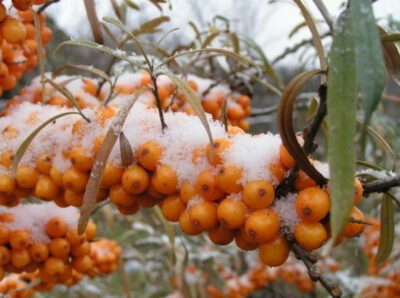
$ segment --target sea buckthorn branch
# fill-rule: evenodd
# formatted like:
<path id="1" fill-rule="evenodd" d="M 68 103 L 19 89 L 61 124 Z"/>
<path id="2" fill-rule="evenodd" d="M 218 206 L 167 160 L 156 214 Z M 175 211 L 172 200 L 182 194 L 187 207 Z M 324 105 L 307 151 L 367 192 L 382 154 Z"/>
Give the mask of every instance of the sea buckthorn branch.
<path id="1" fill-rule="evenodd" d="M 370 194 L 375 192 L 379 192 L 380 193 L 389 191 L 391 188 L 400 186 L 400 175 L 396 175 L 396 176 L 380 179 L 369 182 L 363 184 L 363 190 L 364 188 L 363 194 L 364 196 L 368 196 Z"/>
<path id="2" fill-rule="evenodd" d="M 338 286 L 334 285 L 323 276 L 320 271 L 318 267 L 314 266 L 317 260 L 315 255 L 308 253 L 301 248 L 295 241 L 293 235 L 286 231 L 289 231 L 289 229 L 282 228 L 284 235 L 296 257 L 302 261 L 306 267 L 309 275 L 311 279 L 315 282 L 319 281 L 322 285 L 332 297 L 337 298 L 342 296 L 342 291 Z"/>
<path id="3" fill-rule="evenodd" d="M 153 74 L 150 75 L 153 86 L 152 90 L 154 97 L 155 95 L 157 109 L 158 111 L 162 129 L 163 132 L 167 127 L 167 126 L 165 122 L 164 115 L 162 107 L 162 105 L 158 90 L 157 81 L 157 77 Z"/>

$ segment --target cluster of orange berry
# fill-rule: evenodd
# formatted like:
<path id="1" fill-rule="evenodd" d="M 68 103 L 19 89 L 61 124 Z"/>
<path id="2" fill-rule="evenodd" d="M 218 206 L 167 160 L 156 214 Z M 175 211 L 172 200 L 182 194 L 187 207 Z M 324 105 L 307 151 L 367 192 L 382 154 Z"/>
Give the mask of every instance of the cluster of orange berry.
<path id="1" fill-rule="evenodd" d="M 33 280 L 40 280 L 40 283 L 32 288 L 37 291 L 51 289 L 57 284 L 74 285 L 82 279 L 84 275 L 94 277 L 100 274 L 108 274 L 113 272 L 117 269 L 121 248 L 113 241 L 103 239 L 95 241 L 97 230 L 95 223 L 90 222 L 83 235 L 78 235 L 75 227 L 77 219 L 77 211 L 72 208 L 68 209 L 60 209 L 51 203 L 45 204 L 23 205 L 13 208 L 2 208 L 0 215 L 0 250 L 1 280 L 6 272 L 19 273 L 23 274 L 24 279 L 29 276 Z M 9 280 L 5 279 L 3 292 L 8 292 L 12 287 L 8 285 Z"/>
<path id="2" fill-rule="evenodd" d="M 361 292 L 359 294 L 360 297 L 372 297 L 376 298 L 393 297 L 400 297 L 400 270 L 396 264 L 396 257 L 389 257 L 380 267 L 376 267 L 376 256 L 377 254 L 380 236 L 380 222 L 375 219 L 370 219 L 369 224 L 365 229 L 363 234 L 364 236 L 364 251 L 369 260 L 368 272 L 369 276 L 369 282 L 363 284 Z M 393 250 L 398 253 L 398 247 Z M 398 255 L 395 253 L 391 255 Z"/>
<path id="3" fill-rule="evenodd" d="M 153 84 L 147 72 L 140 72 L 136 73 L 126 73 L 111 80 L 116 80 L 113 92 L 110 91 L 108 83 L 104 85 L 99 89 L 99 82 L 93 79 L 89 78 L 62 76 L 58 77 L 56 81 L 66 88 L 74 97 L 76 102 L 80 108 L 93 107 L 104 104 L 105 101 L 109 101 L 108 105 L 118 105 L 130 94 L 142 87 L 145 87 Z M 220 119 L 223 108 L 224 102 L 226 102 L 226 114 L 229 124 L 238 126 L 246 131 L 250 128 L 246 119 L 251 113 L 250 98 L 246 95 L 231 91 L 227 86 L 217 85 L 206 91 L 209 86 L 213 86 L 213 81 L 191 76 L 187 81 L 189 85 L 199 96 L 204 110 L 212 115 L 215 120 Z M 42 87 L 36 79 L 31 85 L 22 90 L 21 94 L 8 102 L 8 106 L 24 101 L 28 101 L 36 103 L 41 102 L 51 105 L 71 107 L 72 103 L 64 96 L 50 86 L 46 86 L 43 94 Z M 193 116 L 195 112 L 185 98 L 183 92 L 178 92 L 172 82 L 165 76 L 160 76 L 157 81 L 157 86 L 158 94 L 164 110 L 177 111 L 182 111 Z M 155 107 L 157 102 L 151 91 L 147 91 L 142 94 L 139 100 Z"/>
<path id="4" fill-rule="evenodd" d="M 35 38 L 34 17 L 32 10 L 28 9 L 34 4 L 40 4 L 46 1 L 13 1 L 13 5 L 19 11 L 15 12 L 8 12 L 4 3 L 0 1 L 0 47 L 2 54 L 0 61 L 0 97 L 3 91 L 8 91 L 14 88 L 23 74 L 33 69 L 38 64 L 38 46 Z M 52 33 L 51 29 L 45 26 L 45 16 L 42 12 L 40 15 L 40 33 L 44 45 L 48 43 L 52 37 Z"/>
<path id="5" fill-rule="evenodd" d="M 328 238 L 329 227 L 326 219 L 329 213 L 329 194 L 327 189 L 318 187 L 313 180 L 301 173 L 295 183 L 296 189 L 285 197 L 276 197 L 275 190 L 292 168 L 294 161 L 282 144 L 279 136 L 268 134 L 251 136 L 238 127 L 230 126 L 227 133 L 220 122 L 208 120 L 214 137 L 213 154 L 206 134 L 199 119 L 184 113 L 165 113 L 168 128 L 162 133 L 156 108 L 138 102 L 130 112 L 124 126 L 125 134 L 133 155 L 132 165 L 123 165 L 120 152 L 116 145 L 105 166 L 98 201 L 109 198 L 122 214 L 134 214 L 141 208 L 151 207 L 158 204 L 165 218 L 173 222 L 178 222 L 183 232 L 189 235 L 196 235 L 206 231 L 212 242 L 224 246 L 234 240 L 239 248 L 246 250 L 258 249 L 261 260 L 269 266 L 279 266 L 285 262 L 290 252 L 289 244 L 280 233 L 282 227 L 288 227 L 301 247 L 308 251 L 320 248 Z M 46 128 L 31 143 L 13 177 L 9 168 L 13 154 L 18 146 L 41 121 L 71 109 L 46 105 L 36 105 L 25 102 L 12 108 L 7 116 L 0 118 L 1 144 L 0 164 L 4 173 L 0 175 L 0 202 L 8 206 L 18 204 L 22 195 L 32 194 L 45 201 L 53 200 L 60 206 L 80 206 L 95 158 L 107 130 L 113 126 L 112 121 L 117 111 L 117 106 L 87 108 L 82 111 L 91 122 L 85 121 L 77 115 L 71 115 L 58 119 Z M 353 237 L 360 233 L 364 225 L 358 222 L 349 222 L 343 236 Z M 354 202 L 358 202 L 362 195 L 362 184 L 356 179 Z M 327 174 L 327 166 L 316 162 L 316 167 Z M 358 211 L 352 215 L 355 220 L 362 220 L 362 213 Z"/>
<path id="6" fill-rule="evenodd" d="M 292 255 L 282 266 L 273 268 L 267 267 L 263 264 L 259 262 L 249 268 L 250 269 L 242 275 L 232 272 L 223 269 L 220 273 L 225 282 L 225 291 L 211 284 L 207 285 L 207 293 L 209 298 L 224 298 L 222 297 L 237 298 L 246 297 L 251 294 L 282 280 L 287 284 L 294 285 L 303 293 L 312 293 L 315 289 L 315 284 L 310 278 L 306 270 Z M 321 271 L 326 272 L 335 272 L 339 267 L 338 263 L 331 259 L 328 258 L 317 264 Z"/>

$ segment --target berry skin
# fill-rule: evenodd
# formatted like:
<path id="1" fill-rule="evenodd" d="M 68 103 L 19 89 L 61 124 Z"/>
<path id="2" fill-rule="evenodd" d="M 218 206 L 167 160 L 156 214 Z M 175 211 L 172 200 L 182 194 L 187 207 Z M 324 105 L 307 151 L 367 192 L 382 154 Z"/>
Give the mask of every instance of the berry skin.
<path id="1" fill-rule="evenodd" d="M 261 209 L 254 212 L 250 214 L 245 223 L 245 231 L 247 236 L 255 242 L 260 243 L 268 242 L 275 238 L 279 232 L 280 226 L 280 220 L 278 215 L 271 209 Z"/>
<path id="2" fill-rule="evenodd" d="M 355 179 L 355 184 L 354 182 L 355 188 L 355 193 L 353 201 L 354 199 L 354 204 L 356 205 L 361 201 L 363 194 L 363 186 L 359 179 Z"/>
<path id="3" fill-rule="evenodd" d="M 224 168 L 220 169 L 216 178 L 217 182 L 217 185 L 224 191 L 228 193 L 236 193 L 240 192 L 243 188 L 241 184 L 238 183 L 242 176 L 242 169 L 234 166 L 225 166 Z"/>
<path id="4" fill-rule="evenodd" d="M 27 248 L 31 242 L 31 236 L 29 232 L 24 230 L 15 230 L 10 232 L 9 241 L 9 243 L 14 250 L 21 250 Z"/>
<path id="5" fill-rule="evenodd" d="M 64 172 L 62 177 L 63 185 L 65 189 L 68 189 L 76 193 L 78 193 L 84 191 L 87 183 L 89 179 L 89 175 L 87 172 L 83 172 L 74 167 L 71 167 Z"/>
<path id="6" fill-rule="evenodd" d="M 194 225 L 190 219 L 189 212 L 190 211 L 186 210 L 182 212 L 179 218 L 179 225 L 181 229 L 185 234 L 190 235 L 197 235 L 201 233 L 202 232 L 198 227 Z"/>
<path id="7" fill-rule="evenodd" d="M 322 220 L 328 213 L 330 209 L 330 200 L 328 195 L 325 191 L 318 187 L 309 187 L 299 192 L 295 204 L 297 213 L 301 219 L 305 222 L 318 222 Z"/>
<path id="8" fill-rule="evenodd" d="M 178 195 L 173 195 L 166 197 L 162 202 L 160 206 L 162 212 L 165 218 L 170 221 L 174 222 L 178 222 L 181 214 L 185 209 L 186 205 L 183 203 Z"/>
<path id="9" fill-rule="evenodd" d="M 281 163 L 288 169 L 289 169 L 293 168 L 295 164 L 295 160 L 293 158 L 287 150 L 283 144 L 281 144 L 279 148 L 279 152 L 280 158 Z"/>
<path id="10" fill-rule="evenodd" d="M 177 192 L 178 179 L 175 170 L 169 166 L 165 165 L 159 165 L 153 175 L 151 183 L 155 189 L 156 190 L 162 194 L 171 195 Z"/>
<path id="11" fill-rule="evenodd" d="M 208 231 L 208 234 L 210 239 L 214 244 L 221 245 L 226 245 L 232 242 L 235 237 L 235 231 L 231 229 L 221 226 L 223 225 L 218 225 L 218 226 Z"/>
<path id="12" fill-rule="evenodd" d="M 11 44 L 21 42 L 21 41 L 25 40 L 27 33 L 26 29 L 22 22 L 19 20 L 15 18 L 10 17 L 6 17 L 1 26 L 1 32 L 4 39 L 5 40 Z"/>
<path id="13" fill-rule="evenodd" d="M 311 251 L 320 248 L 324 244 L 328 237 L 327 233 L 324 227 L 321 223 L 317 222 L 318 223 L 312 223 L 300 222 L 295 226 L 294 233 L 295 239 L 302 248 L 307 251 Z"/>
<path id="14" fill-rule="evenodd" d="M 42 242 L 32 244 L 29 248 L 29 252 L 32 260 L 39 263 L 47 259 L 49 255 L 49 251 L 48 246 L 47 244 Z"/>
<path id="15" fill-rule="evenodd" d="M 26 165 L 22 165 L 17 168 L 16 176 L 15 177 L 17 182 L 20 187 L 30 189 L 30 188 L 34 188 L 39 178 L 39 173 L 36 169 Z"/>
<path id="16" fill-rule="evenodd" d="M 145 170 L 141 167 L 137 166 L 132 166 L 134 167 L 127 168 L 124 172 L 122 176 L 122 184 L 125 190 L 130 193 L 133 194 L 139 194 L 144 192 L 147 188 L 149 184 L 150 180 L 149 176 Z"/>
<path id="17" fill-rule="evenodd" d="M 247 236 L 246 232 L 245 232 L 244 228 L 238 229 L 235 235 L 235 242 L 238 247 L 243 250 L 248 251 L 254 250 L 258 248 L 259 244 L 254 241 L 254 240 Z"/>
<path id="18" fill-rule="evenodd" d="M 246 205 L 240 200 L 227 197 L 219 205 L 217 211 L 218 220 L 220 221 L 221 225 L 230 229 L 235 229 L 240 227 L 244 224 L 248 211 Z"/>
<path id="19" fill-rule="evenodd" d="M 146 169 L 151 171 L 155 171 L 160 160 L 163 152 L 163 148 L 157 142 L 153 140 L 150 140 L 140 145 L 136 152 L 136 157 L 139 163 Z"/>
<path id="20" fill-rule="evenodd" d="M 350 220 L 345 226 L 343 232 L 342 230 L 342 235 L 346 237 L 353 237 L 358 236 L 363 230 L 365 225 L 366 224 L 350 222 Z M 358 221 L 365 221 L 364 215 L 363 214 L 357 207 L 353 207 L 350 217 L 355 220 Z"/>
<path id="21" fill-rule="evenodd" d="M 246 205 L 251 209 L 256 210 L 263 209 L 269 207 L 272 203 L 274 199 L 275 195 L 275 191 L 273 185 L 267 181 L 260 180 L 258 181 L 253 181 L 249 182 L 244 186 L 243 193 L 243 200 Z"/>
<path id="22" fill-rule="evenodd" d="M 203 201 L 194 205 L 190 208 L 189 213 L 190 220 L 197 229 L 202 231 L 207 230 L 214 228 L 218 224 L 217 211 L 217 207 L 214 203 L 207 201 Z"/>
<path id="23" fill-rule="evenodd" d="M 265 265 L 273 267 L 279 266 L 283 264 L 287 259 L 289 255 L 290 248 L 287 242 L 283 237 L 279 235 L 276 238 L 269 242 L 260 244 L 259 249 L 259 256 L 261 260 Z"/>
<path id="24" fill-rule="evenodd" d="M 48 235 L 53 238 L 59 238 L 64 236 L 67 232 L 67 226 L 63 218 L 59 217 L 54 217 L 50 219 L 46 225 L 46 226 L 45 230 Z"/>
<path id="25" fill-rule="evenodd" d="M 195 185 L 195 189 L 197 193 L 207 200 L 212 201 L 220 199 L 224 197 L 225 193 L 222 189 L 218 187 L 217 183 L 217 179 L 216 177 L 210 169 L 206 169 L 201 172 L 197 178 Z"/>

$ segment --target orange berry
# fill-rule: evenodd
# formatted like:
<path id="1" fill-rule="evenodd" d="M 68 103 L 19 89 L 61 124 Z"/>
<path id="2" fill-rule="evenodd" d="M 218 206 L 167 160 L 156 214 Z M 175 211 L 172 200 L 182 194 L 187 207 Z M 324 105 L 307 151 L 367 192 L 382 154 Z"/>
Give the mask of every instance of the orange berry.
<path id="1" fill-rule="evenodd" d="M 299 192 L 296 201 L 296 210 L 299 216 L 303 221 L 308 222 L 318 222 L 324 218 L 328 213 L 330 209 L 330 199 L 328 195 L 325 191 L 318 187 L 309 187 Z"/>
<path id="2" fill-rule="evenodd" d="M 243 134 L 246 132 L 243 129 L 237 126 L 232 125 L 228 125 L 228 134 L 231 136 L 238 134 Z"/>
<path id="3" fill-rule="evenodd" d="M 210 164 L 214 165 L 214 166 L 222 163 L 223 162 L 222 155 L 226 149 L 227 150 L 230 147 L 232 143 L 231 139 L 227 138 L 221 138 L 219 139 L 215 139 L 213 143 L 214 154 L 215 155 L 211 156 L 210 144 L 207 145 L 206 150 L 206 156 Z"/>
<path id="4" fill-rule="evenodd" d="M 3 90 L 5 91 L 9 91 L 15 88 L 16 84 L 17 84 L 17 80 L 15 76 L 11 74 L 1 80 L 0 84 Z"/>
<path id="5" fill-rule="evenodd" d="M 49 249 L 47 244 L 42 242 L 32 244 L 29 248 L 29 252 L 32 260 L 35 262 L 39 263 L 45 260 L 49 257 Z"/>
<path id="6" fill-rule="evenodd" d="M 59 193 L 59 187 L 49 176 L 43 175 L 41 176 L 40 176 L 36 184 L 34 193 L 36 197 L 46 201 L 50 201 L 57 197 Z"/>
<path id="7" fill-rule="evenodd" d="M 97 86 L 93 79 L 84 78 L 82 81 L 83 81 L 83 87 L 84 91 L 94 96 L 95 96 L 97 91 Z"/>
<path id="8" fill-rule="evenodd" d="M 295 188 L 299 191 L 303 190 L 304 189 L 312 187 L 317 186 L 317 183 L 311 178 L 302 170 L 300 170 L 295 180 Z"/>
<path id="9" fill-rule="evenodd" d="M 63 173 L 57 169 L 53 167 L 50 170 L 49 174 L 52 179 L 58 186 L 62 187 L 63 185 Z"/>
<path id="10" fill-rule="evenodd" d="M 179 221 L 179 218 L 182 212 L 185 210 L 186 206 L 181 200 L 179 196 L 177 195 L 173 195 L 166 197 L 162 202 L 160 206 L 162 212 L 164 216 L 167 220 L 175 222 Z"/>
<path id="11" fill-rule="evenodd" d="M 140 207 L 138 203 L 136 201 L 135 203 L 128 206 L 121 205 L 117 205 L 117 208 L 119 212 L 123 215 L 130 215 L 134 214 L 139 211 Z"/>
<path id="12" fill-rule="evenodd" d="M 273 185 L 267 181 L 259 180 L 257 181 L 252 181 L 245 184 L 243 190 L 243 202 L 250 208 L 254 210 L 262 209 L 266 208 L 270 206 L 274 200 L 275 195 L 275 191 Z"/>
<path id="13" fill-rule="evenodd" d="M 127 207 L 134 205 L 138 204 L 137 203 L 135 199 L 135 195 L 132 194 L 126 191 L 122 184 L 118 184 L 111 187 L 109 195 L 110 197 L 111 202 L 115 203 L 114 204 L 122 206 Z"/>
<path id="14" fill-rule="evenodd" d="M 182 183 L 179 193 L 180 198 L 184 204 L 188 204 L 189 200 L 193 197 L 197 195 L 197 194 L 196 190 L 194 186 L 190 181 L 186 180 Z"/>
<path id="15" fill-rule="evenodd" d="M 76 192 L 72 191 L 74 190 L 66 189 L 64 193 L 64 201 L 70 206 L 78 207 L 82 206 L 83 202 L 83 198 L 84 194 L 83 192 Z"/>
<path id="16" fill-rule="evenodd" d="M 241 200 L 235 199 L 228 197 L 223 200 L 218 206 L 217 211 L 217 216 L 222 226 L 226 227 L 230 229 L 235 229 L 241 227 L 244 223 L 246 219 L 247 213 L 248 215 L 248 210 L 245 204 Z"/>
<path id="17" fill-rule="evenodd" d="M 14 157 L 14 153 L 10 150 L 5 150 L 5 151 L 0 153 L 0 165 L 8 169 L 9 168 L 12 166 L 13 161 Z"/>
<path id="18" fill-rule="evenodd" d="M 46 225 L 45 230 L 47 234 L 48 235 L 53 238 L 58 238 L 63 237 L 66 235 L 68 227 L 63 218 L 59 217 L 53 217 L 48 221 Z"/>
<path id="19" fill-rule="evenodd" d="M 40 271 L 44 270 L 43 271 L 46 275 L 54 277 L 57 276 L 61 275 L 64 272 L 65 268 L 65 264 L 62 259 L 55 257 L 48 257 L 44 262 L 43 266 Z"/>
<path id="20" fill-rule="evenodd" d="M 11 264 L 17 268 L 21 268 L 27 265 L 31 262 L 31 258 L 29 253 L 27 249 L 25 248 L 23 249 L 15 249 L 11 250 Z"/>
<path id="21" fill-rule="evenodd" d="M 7 10 L 3 3 L 0 3 L 0 22 L 1 22 L 6 18 L 7 14 Z"/>
<path id="22" fill-rule="evenodd" d="M 25 27 L 21 21 L 15 18 L 10 17 L 6 17 L 4 21 L 2 22 L 1 31 L 3 37 L 7 42 L 12 43 L 17 43 L 22 41 L 26 38 L 27 32 Z"/>
<path id="23" fill-rule="evenodd" d="M 217 208 L 216 204 L 208 201 L 202 201 L 192 206 L 189 210 L 189 214 L 190 220 L 196 228 L 203 231 L 208 230 L 215 227 L 218 223 L 217 212 Z"/>
<path id="24" fill-rule="evenodd" d="M 259 256 L 261 260 L 265 265 L 273 267 L 279 266 L 283 264 L 287 260 L 290 250 L 290 248 L 286 240 L 281 236 L 279 235 L 270 242 L 260 244 L 259 249 Z"/>
<path id="25" fill-rule="evenodd" d="M 70 151 L 70 155 L 71 163 L 79 170 L 85 172 L 85 171 L 89 171 L 92 169 L 94 162 L 94 156 L 87 154 L 87 150 L 86 150 L 81 146 L 74 146 Z"/>
<path id="26" fill-rule="evenodd" d="M 14 192 L 16 187 L 14 179 L 8 175 L 2 174 L 0 174 L 0 193 L 5 194 L 13 194 Z"/>
<path id="27" fill-rule="evenodd" d="M 71 190 L 77 193 L 78 193 L 85 190 L 86 185 L 89 179 L 89 174 L 85 172 L 80 171 L 75 167 L 71 167 L 64 172 L 63 175 L 62 179 L 64 188 L 67 189 Z"/>
<path id="28" fill-rule="evenodd" d="M 38 170 L 41 174 L 48 175 L 50 174 L 50 171 L 52 167 L 53 155 L 47 152 L 39 154 L 39 155 L 36 161 L 36 165 Z"/>
<path id="29" fill-rule="evenodd" d="M 217 178 L 210 169 L 206 169 L 201 172 L 197 178 L 195 185 L 195 189 L 197 193 L 207 200 L 211 201 L 220 199 L 224 197 L 225 193 L 218 185 L 217 182 Z"/>
<path id="30" fill-rule="evenodd" d="M 8 264 L 11 258 L 11 254 L 9 248 L 6 248 L 8 247 L 2 245 L 1 247 L 0 245 L 0 266 L 4 266 Z"/>
<path id="31" fill-rule="evenodd" d="M 8 243 L 9 242 L 10 230 L 6 226 L 2 225 L 0 225 L 0 245 L 4 245 Z"/>
<path id="32" fill-rule="evenodd" d="M 137 166 L 132 166 L 134 167 L 126 168 L 122 176 L 122 184 L 125 190 L 130 193 L 135 194 L 139 194 L 144 192 L 147 188 L 149 184 L 150 180 L 149 176 L 145 170 L 141 167 Z"/>
<path id="33" fill-rule="evenodd" d="M 284 179 L 286 174 L 286 170 L 282 163 L 281 163 L 279 159 L 277 162 L 273 163 L 270 164 L 268 168 L 269 171 L 274 178 L 276 183 L 278 185 L 282 183 Z"/>
<path id="34" fill-rule="evenodd" d="M 64 238 L 54 238 L 49 244 L 49 250 L 52 256 L 57 257 L 62 259 L 63 258 L 68 256 L 71 249 L 71 247 L 68 241 Z"/>
<path id="35" fill-rule="evenodd" d="M 157 168 L 152 177 L 152 184 L 155 189 L 161 193 L 169 195 L 171 195 L 177 192 L 177 188 L 178 180 L 177 175 L 175 170 L 169 166 L 165 165 L 158 165 Z"/>
<path id="36" fill-rule="evenodd" d="M 245 223 L 245 231 L 248 237 L 257 243 L 261 243 L 268 242 L 275 238 L 279 231 L 280 227 L 280 220 L 278 215 L 271 209 L 263 209 L 252 212 L 248 217 Z"/>
<path id="37" fill-rule="evenodd" d="M 12 3 L 15 8 L 22 11 L 27 10 L 33 5 L 33 0 L 12 0 Z"/>
<path id="38" fill-rule="evenodd" d="M 119 183 L 120 183 L 124 170 L 122 167 L 115 166 L 112 161 L 108 161 L 106 164 L 103 174 L 102 181 L 102 186 L 108 188 Z"/>
<path id="39" fill-rule="evenodd" d="M 226 245 L 232 242 L 235 237 L 235 231 L 221 225 L 218 225 L 218 226 L 208 231 L 208 233 L 210 240 L 214 243 L 218 245 Z"/>
<path id="40" fill-rule="evenodd" d="M 73 258 L 71 265 L 72 265 L 73 269 L 80 273 L 84 273 L 92 269 L 93 265 L 93 261 L 88 255 L 84 255 L 84 256 L 76 258 Z"/>
<path id="41" fill-rule="evenodd" d="M 219 188 L 228 193 L 236 193 L 241 192 L 243 188 L 239 181 L 242 177 L 242 169 L 234 166 L 224 166 L 226 167 L 220 169 L 216 178 L 217 184 Z"/>
<path id="42" fill-rule="evenodd" d="M 244 109 L 239 105 L 234 105 L 236 106 L 228 106 L 227 111 L 227 115 L 229 120 L 234 121 L 239 121 L 245 117 L 246 116 L 245 113 Z"/>
<path id="43" fill-rule="evenodd" d="M 363 186 L 359 179 L 355 179 L 355 184 L 354 182 L 355 188 L 355 194 L 353 200 L 355 205 L 359 203 L 361 201 L 363 194 Z"/>
<path id="44" fill-rule="evenodd" d="M 363 231 L 365 224 L 361 223 L 357 223 L 349 221 L 345 226 L 343 232 L 342 230 L 342 235 L 346 237 L 353 237 L 357 236 Z M 358 208 L 354 206 L 350 215 L 351 218 L 357 221 L 365 221 L 365 219 L 363 213 Z"/>
<path id="45" fill-rule="evenodd" d="M 185 234 L 190 235 L 197 235 L 201 233 L 202 231 L 195 225 L 193 223 L 190 219 L 189 211 L 187 210 L 186 210 L 182 212 L 179 218 L 179 225 L 181 229 Z"/>
<path id="46" fill-rule="evenodd" d="M 89 221 L 86 227 L 85 232 L 86 237 L 88 241 L 89 241 L 95 238 L 97 234 L 97 227 L 95 223 L 91 221 Z"/>
<path id="47" fill-rule="evenodd" d="M 27 188 L 34 188 L 39 178 L 39 174 L 37 170 L 36 169 L 26 165 L 21 165 L 23 166 L 18 166 L 15 177 L 17 182 L 20 187 Z"/>
<path id="48" fill-rule="evenodd" d="M 41 32 L 41 33 L 43 44 L 46 44 L 50 42 L 52 38 L 53 32 L 52 34 L 52 30 L 48 27 L 42 27 Z M 43 15 L 45 14 L 40 14 Z"/>
<path id="49" fill-rule="evenodd" d="M 259 245 L 259 244 L 255 242 L 252 238 L 248 237 L 248 236 L 245 231 L 244 228 L 241 228 L 236 232 L 235 237 L 235 242 L 238 247 L 243 250 L 249 251 L 251 250 L 255 250 Z"/>
<path id="50" fill-rule="evenodd" d="M 91 247 L 89 242 L 88 241 L 84 241 L 81 245 L 77 246 L 72 246 L 71 251 L 71 255 L 73 255 L 75 257 L 81 257 L 90 253 Z"/>
<path id="51" fill-rule="evenodd" d="M 27 248 L 31 242 L 31 236 L 29 232 L 24 230 L 15 230 L 10 232 L 9 239 L 9 243 L 14 250 L 21 250 Z"/>
<path id="52" fill-rule="evenodd" d="M 307 251 L 311 251 L 321 247 L 324 244 L 328 237 L 326 230 L 322 224 L 318 222 L 312 223 L 300 222 L 295 226 L 294 233 L 295 239 L 302 248 Z"/>
<path id="53" fill-rule="evenodd" d="M 79 235 L 76 229 L 70 229 L 66 234 L 66 238 L 72 247 L 76 247 L 81 245 L 85 243 L 86 241 L 86 236 L 85 234 L 81 235 Z"/>
<path id="54" fill-rule="evenodd" d="M 158 204 L 160 202 L 159 199 L 155 199 L 155 198 L 145 193 L 140 195 L 135 196 L 135 200 L 141 209 L 142 208 L 151 208 Z"/>
<path id="55" fill-rule="evenodd" d="M 160 160 L 163 152 L 163 149 L 157 141 L 153 140 L 150 140 L 140 145 L 136 151 L 136 157 L 139 163 L 146 169 L 151 171 L 155 171 Z"/>
<path id="56" fill-rule="evenodd" d="M 287 150 L 283 144 L 281 144 L 279 148 L 279 152 L 280 158 L 281 163 L 288 169 L 289 169 L 293 168 L 295 164 L 295 160 L 293 158 Z"/>

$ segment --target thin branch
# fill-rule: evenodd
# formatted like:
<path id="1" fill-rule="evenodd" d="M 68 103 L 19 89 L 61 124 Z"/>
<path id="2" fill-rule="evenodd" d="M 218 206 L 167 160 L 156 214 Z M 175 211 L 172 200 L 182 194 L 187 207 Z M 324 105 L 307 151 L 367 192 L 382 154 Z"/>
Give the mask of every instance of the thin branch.
<path id="1" fill-rule="evenodd" d="M 332 17 L 326 7 L 322 0 L 313 0 L 314 3 L 318 9 L 325 21 L 329 28 L 332 33 L 333 31 L 333 24 Z"/>
<path id="2" fill-rule="evenodd" d="M 103 35 L 101 29 L 100 23 L 96 12 L 95 4 L 94 0 L 84 0 L 84 4 L 85 6 L 86 12 L 90 25 L 95 42 L 99 44 L 103 44 L 104 42 Z"/>
<path id="3" fill-rule="evenodd" d="M 153 75 L 151 75 L 151 79 L 153 83 L 154 88 L 152 89 L 156 100 L 156 103 L 159 114 L 162 130 L 164 133 L 164 129 L 168 128 L 165 122 L 163 111 L 162 107 L 161 100 L 158 93 L 157 78 Z"/>
<path id="4" fill-rule="evenodd" d="M 397 175 L 397 176 L 380 179 L 369 182 L 363 184 L 363 190 L 364 188 L 363 195 L 367 197 L 370 193 L 379 192 L 379 193 L 388 192 L 391 188 L 400 186 L 400 175 Z"/>

